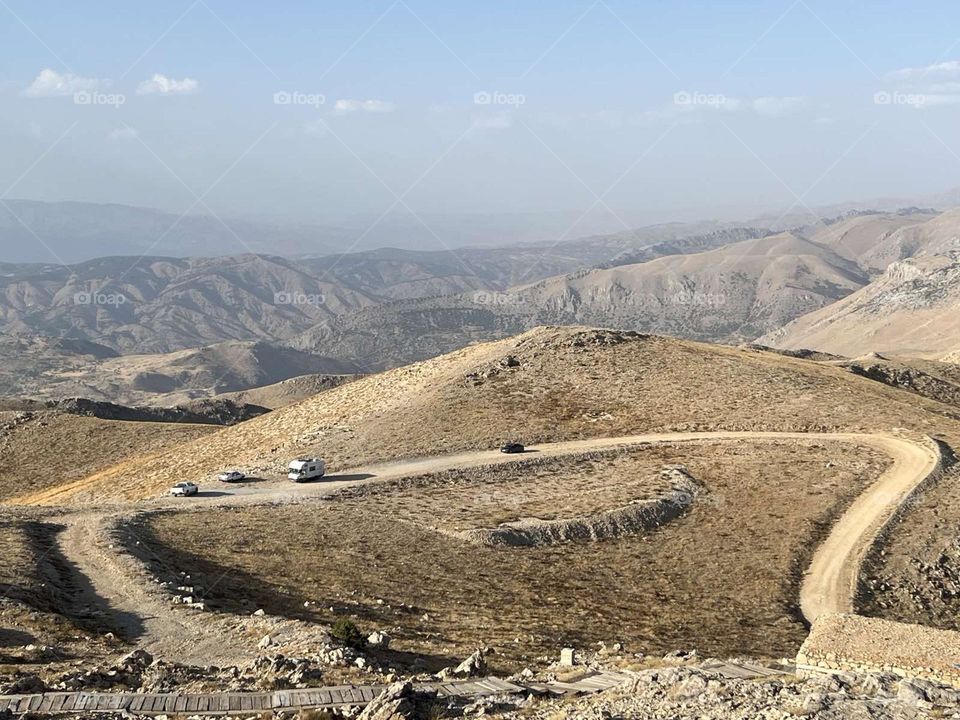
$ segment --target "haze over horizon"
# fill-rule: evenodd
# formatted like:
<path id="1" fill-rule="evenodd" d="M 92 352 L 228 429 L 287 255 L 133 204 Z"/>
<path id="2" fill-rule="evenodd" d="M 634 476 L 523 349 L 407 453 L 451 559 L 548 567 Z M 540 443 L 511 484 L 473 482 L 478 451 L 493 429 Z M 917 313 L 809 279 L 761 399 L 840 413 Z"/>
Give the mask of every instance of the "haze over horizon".
<path id="1" fill-rule="evenodd" d="M 960 49 L 951 29 L 960 9 L 942 1 L 915 7 L 884 2 L 883 11 L 805 0 L 790 3 L 634 4 L 606 0 L 552 3 L 547 11 L 537 3 L 449 7 L 437 2 L 284 3 L 265 12 L 256 3 L 198 0 L 135 8 L 120 2 L 86 3 L 82 11 L 49 1 L 10 0 L 0 7 L 3 66 L 0 82 L 5 111 L 0 118 L 0 198 L 128 204 L 184 213 L 361 228 L 357 236 L 402 216 L 430 235 L 431 217 L 563 218 L 557 229 L 546 221 L 544 234 L 561 239 L 672 220 L 727 219 L 883 196 L 916 197 L 955 187 L 960 161 L 957 118 L 960 107 Z"/>

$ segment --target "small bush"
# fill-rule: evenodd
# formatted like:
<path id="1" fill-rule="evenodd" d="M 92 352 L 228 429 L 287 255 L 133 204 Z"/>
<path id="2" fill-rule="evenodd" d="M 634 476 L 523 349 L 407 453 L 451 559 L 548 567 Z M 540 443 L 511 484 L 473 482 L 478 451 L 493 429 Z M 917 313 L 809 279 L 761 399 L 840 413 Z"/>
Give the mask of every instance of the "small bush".
<path id="1" fill-rule="evenodd" d="M 331 636 L 346 645 L 356 648 L 362 648 L 366 643 L 366 639 L 354 622 L 347 619 L 338 619 L 334 624 L 331 631 Z"/>

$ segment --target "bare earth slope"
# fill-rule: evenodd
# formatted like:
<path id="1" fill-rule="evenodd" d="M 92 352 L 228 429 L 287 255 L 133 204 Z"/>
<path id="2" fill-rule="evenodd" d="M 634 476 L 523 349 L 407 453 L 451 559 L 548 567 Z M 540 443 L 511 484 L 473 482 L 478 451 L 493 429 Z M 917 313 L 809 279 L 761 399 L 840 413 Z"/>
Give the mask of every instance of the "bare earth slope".
<path id="1" fill-rule="evenodd" d="M 232 340 L 277 340 L 290 337 L 335 314 L 364 307 L 378 301 L 370 293 L 345 287 L 306 273 L 292 261 L 270 256 L 243 255 L 230 257 L 181 259 L 153 257 L 107 257 L 71 266 L 48 266 L 32 271 L 19 270 L 0 277 L 0 329 L 9 334 L 83 337 L 122 352 L 163 352 Z"/>
<path id="2" fill-rule="evenodd" d="M 872 273 L 884 271 L 891 261 L 902 259 L 898 253 L 891 253 L 889 249 L 890 243 L 897 244 L 897 239 L 891 240 L 891 236 L 901 237 L 909 232 L 908 228 L 924 223 L 938 216 L 934 212 L 901 212 L 899 213 L 859 213 L 847 218 L 826 224 L 812 236 L 811 240 L 831 249 L 841 256 L 855 262 L 864 269 Z"/>
<path id="3" fill-rule="evenodd" d="M 876 243 L 861 255 L 860 261 L 867 267 L 883 270 L 894 262 L 910 258 L 943 254 L 960 250 L 960 209 L 951 209 L 920 224 L 909 224 L 891 233 L 878 237 Z"/>
<path id="4" fill-rule="evenodd" d="M 960 294 L 960 255 L 919 257 L 891 265 L 881 277 L 863 289 L 836 303 L 799 318 L 782 328 L 759 338 L 758 343 L 784 348 L 808 348 L 852 357 L 874 352 L 933 358 L 941 356 L 957 349 L 960 344 L 960 319 L 956 307 Z"/>
<path id="5" fill-rule="evenodd" d="M 866 271 L 827 247 L 787 233 L 774 236 L 753 237 L 730 234 L 719 236 L 732 242 L 710 251 L 693 251 L 682 242 L 660 244 L 662 250 L 682 253 L 662 257 L 638 255 L 644 261 L 625 264 L 619 260 L 610 267 L 567 274 L 503 292 L 484 292 L 420 299 L 377 306 L 339 316 L 318 325 L 294 340 L 296 347 L 350 359 L 378 370 L 448 352 L 471 342 L 502 338 L 544 324 L 600 326 L 669 334 L 681 337 L 720 342 L 743 342 L 847 295 L 870 281 Z"/>
<path id="6" fill-rule="evenodd" d="M 710 252 L 660 258 L 653 261 L 548 280 L 519 293 L 525 302 L 537 306 L 540 321 L 621 327 L 707 340 L 735 341 L 751 339 L 766 329 L 777 327 L 790 319 L 827 305 L 859 288 L 868 280 L 856 264 L 835 254 L 832 250 L 789 234 L 784 234 L 734 243 Z"/>
<path id="7" fill-rule="evenodd" d="M 174 405 L 198 398 L 203 398 L 270 385 L 302 375 L 344 375 L 359 372 L 356 366 L 330 358 L 263 342 L 232 341 L 199 348 L 159 354 L 130 354 L 90 363 L 83 367 L 60 371 L 51 370 L 38 380 L 21 388 L 20 394 L 36 398 L 82 397 L 128 404 Z"/>

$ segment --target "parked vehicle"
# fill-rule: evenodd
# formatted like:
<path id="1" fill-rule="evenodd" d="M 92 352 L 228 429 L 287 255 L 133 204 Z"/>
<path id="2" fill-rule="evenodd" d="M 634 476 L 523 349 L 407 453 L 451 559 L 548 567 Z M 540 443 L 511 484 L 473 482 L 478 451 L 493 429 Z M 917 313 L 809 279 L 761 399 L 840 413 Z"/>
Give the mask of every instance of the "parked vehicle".
<path id="1" fill-rule="evenodd" d="M 197 485 L 191 482 L 179 482 L 170 489 L 169 494 L 175 497 L 185 497 L 197 494 L 199 489 Z"/>
<path id="2" fill-rule="evenodd" d="M 218 480 L 221 482 L 230 483 L 242 481 L 246 477 L 244 473 L 238 470 L 228 470 L 218 474 Z"/>
<path id="3" fill-rule="evenodd" d="M 325 473 L 325 464 L 324 460 L 317 458 L 300 458 L 289 463 L 288 470 L 288 478 L 295 482 L 303 482 L 309 480 L 323 477 Z"/>
<path id="4" fill-rule="evenodd" d="M 500 448 L 501 452 L 510 454 L 519 453 L 523 453 L 525 449 L 524 445 L 518 442 L 508 442 Z"/>

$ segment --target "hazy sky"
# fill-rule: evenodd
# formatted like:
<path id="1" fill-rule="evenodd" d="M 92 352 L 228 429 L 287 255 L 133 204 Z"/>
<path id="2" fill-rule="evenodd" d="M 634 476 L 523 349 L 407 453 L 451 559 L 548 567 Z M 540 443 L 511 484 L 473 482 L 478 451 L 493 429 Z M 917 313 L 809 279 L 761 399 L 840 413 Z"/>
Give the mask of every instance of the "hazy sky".
<path id="1" fill-rule="evenodd" d="M 181 212 L 190 209 L 311 221 L 336 221 L 352 214 L 377 215 L 387 210 L 429 213 L 491 213 L 601 210 L 629 224 L 879 196 L 921 194 L 960 185 L 960 8 L 957 2 L 730 1 L 518 0 L 500 1 L 356 0 L 251 2 L 244 0 L 90 1 L 0 0 L 0 197 L 129 203 Z"/>

